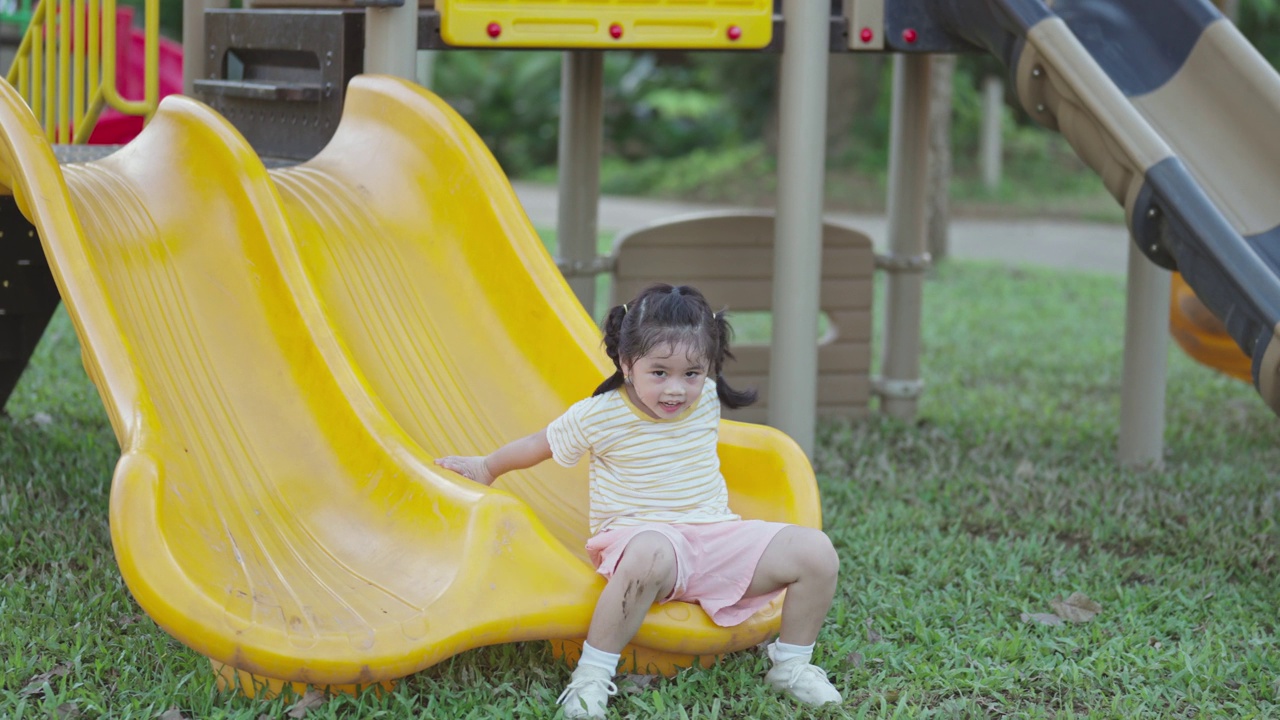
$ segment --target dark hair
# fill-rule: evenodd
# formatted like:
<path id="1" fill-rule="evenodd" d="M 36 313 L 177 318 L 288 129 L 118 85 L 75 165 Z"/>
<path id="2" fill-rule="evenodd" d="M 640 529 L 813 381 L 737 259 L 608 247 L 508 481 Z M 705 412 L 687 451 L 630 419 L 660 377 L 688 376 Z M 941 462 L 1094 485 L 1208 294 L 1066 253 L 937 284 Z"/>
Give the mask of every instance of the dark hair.
<path id="1" fill-rule="evenodd" d="M 703 295 L 693 287 L 655 284 L 644 289 L 628 303 L 611 308 L 604 322 L 604 347 L 616 370 L 592 394 L 599 395 L 622 387 L 625 381 L 622 366 L 624 360 L 629 363 L 644 357 L 655 348 L 665 345 L 676 346 L 686 344 L 709 364 L 709 374 L 715 378 L 718 396 L 722 404 L 732 409 L 746 406 L 756 402 L 757 394 L 754 390 L 738 391 L 729 386 L 722 375 L 724 360 L 733 358 L 729 346 L 732 330 L 725 316 L 725 311 L 713 312 Z"/>

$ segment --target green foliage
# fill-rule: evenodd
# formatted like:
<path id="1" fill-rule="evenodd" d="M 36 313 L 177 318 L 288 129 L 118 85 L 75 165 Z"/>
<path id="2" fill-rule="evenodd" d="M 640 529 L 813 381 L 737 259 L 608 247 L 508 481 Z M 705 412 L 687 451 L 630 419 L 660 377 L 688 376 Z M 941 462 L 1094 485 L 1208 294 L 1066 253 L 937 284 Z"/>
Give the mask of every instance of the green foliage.
<path id="1" fill-rule="evenodd" d="M 182 32 L 183 0 L 160 0 L 159 4 L 160 12 L 160 27 L 162 36 L 181 42 Z M 145 0 L 118 0 L 118 5 L 127 5 L 136 9 L 135 18 L 135 25 L 141 27 L 143 11 Z"/>
<path id="2" fill-rule="evenodd" d="M 560 89 L 560 54 L 552 52 L 494 52 L 458 51 L 440 54 L 434 73 L 434 89 L 472 124 L 508 174 L 518 175 L 540 166 L 555 165 Z"/>
<path id="3" fill-rule="evenodd" d="M 609 157 L 639 163 L 734 147 L 757 137 L 772 100 L 774 58 L 763 61 L 745 58 L 741 82 L 729 82 L 736 68 L 724 58 L 682 53 L 618 52 L 605 54 L 603 107 L 605 152 Z M 435 89 L 473 125 L 509 174 L 523 177 L 555 164 L 559 129 L 561 53 L 549 52 L 458 52 L 441 53 L 434 74 Z"/>
<path id="4" fill-rule="evenodd" d="M 1238 24 L 1241 31 L 1267 59 L 1274 66 L 1280 66 L 1280 0 L 1240 0 Z"/>
<path id="5" fill-rule="evenodd" d="M 618 157 L 606 157 L 601 166 L 601 185 L 603 193 L 624 194 L 652 194 L 690 198 L 743 202 L 755 194 L 772 190 L 772 179 L 775 173 L 775 162 L 760 142 L 751 142 L 716 150 L 694 148 L 683 156 L 668 159 L 657 157 L 628 162 Z"/>
<path id="6" fill-rule="evenodd" d="M 605 112 L 604 132 L 608 154 L 628 160 L 643 160 L 654 157 L 677 157 L 702 147 L 721 145 L 733 128 L 727 119 L 733 116 L 725 111 L 723 96 L 710 91 L 696 65 L 681 63 L 661 65 L 655 53 L 610 53 L 605 56 Z"/>
<path id="7" fill-rule="evenodd" d="M 890 121 L 892 113 L 893 62 L 886 62 L 882 67 L 879 78 L 872 88 L 860 90 L 869 93 L 874 92 L 876 100 L 870 113 L 864 113 L 855 118 L 853 128 L 854 140 L 846 157 L 829 159 L 828 166 L 847 167 L 872 176 L 887 175 L 890 143 Z"/>

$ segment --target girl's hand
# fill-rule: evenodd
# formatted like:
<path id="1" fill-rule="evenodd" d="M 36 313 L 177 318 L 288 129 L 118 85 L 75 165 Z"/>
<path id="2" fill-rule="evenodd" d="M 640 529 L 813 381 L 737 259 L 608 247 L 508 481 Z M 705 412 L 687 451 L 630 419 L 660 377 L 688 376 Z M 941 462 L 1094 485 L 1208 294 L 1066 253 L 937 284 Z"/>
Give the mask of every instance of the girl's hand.
<path id="1" fill-rule="evenodd" d="M 448 456 L 434 460 L 436 464 L 461 475 L 482 485 L 489 486 L 494 482 L 495 478 L 488 468 L 485 462 L 485 456 Z"/>

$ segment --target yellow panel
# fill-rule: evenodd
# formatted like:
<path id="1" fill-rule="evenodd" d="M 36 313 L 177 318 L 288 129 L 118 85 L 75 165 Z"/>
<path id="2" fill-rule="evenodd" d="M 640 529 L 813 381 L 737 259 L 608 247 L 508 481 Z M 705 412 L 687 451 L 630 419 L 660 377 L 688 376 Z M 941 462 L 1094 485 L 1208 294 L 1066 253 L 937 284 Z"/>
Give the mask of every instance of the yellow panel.
<path id="1" fill-rule="evenodd" d="M 772 0 L 575 0 L 441 0 L 436 4 L 441 16 L 441 34 L 446 43 L 456 46 L 546 48 L 584 48 L 761 49 L 770 43 L 773 27 Z"/>
<path id="2" fill-rule="evenodd" d="M 564 282 L 521 211 L 510 185 L 478 137 L 445 103 L 415 85 L 391 78 L 362 77 L 352 81 L 342 122 L 330 146 L 309 164 L 268 174 L 254 152 L 224 119 L 195 100 L 171 96 L 136 141 L 98 162 L 59 167 L 34 118 L 12 87 L 0 84 L 0 176 L 37 229 L 123 451 L 112 480 L 111 536 L 122 575 L 137 602 L 166 631 L 215 662 L 224 679 L 251 678 L 269 689 L 287 682 L 369 686 L 402 677 L 471 647 L 510 641 L 582 638 L 602 581 L 584 561 L 586 475 L 547 463 L 489 490 L 438 470 L 431 462 L 438 453 L 481 451 L 548 421 L 597 383 L 606 369 L 595 328 Z M 817 526 L 821 519 L 812 468 L 794 443 L 773 429 L 725 422 L 720 450 L 734 508 L 740 514 Z M 697 606 L 673 603 L 651 611 L 635 643 L 641 656 L 708 655 L 750 647 L 777 630 L 777 602 L 738 628 L 718 629 Z"/>

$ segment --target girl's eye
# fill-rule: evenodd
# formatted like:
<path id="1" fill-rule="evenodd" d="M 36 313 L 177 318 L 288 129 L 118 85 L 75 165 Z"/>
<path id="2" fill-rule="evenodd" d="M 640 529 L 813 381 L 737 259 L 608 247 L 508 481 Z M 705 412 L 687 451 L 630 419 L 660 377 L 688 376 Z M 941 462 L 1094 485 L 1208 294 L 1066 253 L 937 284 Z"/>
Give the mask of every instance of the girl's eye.
<path id="1" fill-rule="evenodd" d="M 698 371 L 688 371 L 685 376 L 689 378 L 695 378 L 702 374 Z"/>
<path id="2" fill-rule="evenodd" d="M 664 377 L 666 373 L 664 372 L 666 371 L 657 370 L 659 371 L 654 371 L 653 374 L 657 377 Z"/>

